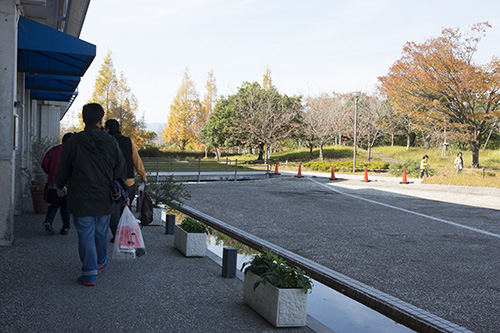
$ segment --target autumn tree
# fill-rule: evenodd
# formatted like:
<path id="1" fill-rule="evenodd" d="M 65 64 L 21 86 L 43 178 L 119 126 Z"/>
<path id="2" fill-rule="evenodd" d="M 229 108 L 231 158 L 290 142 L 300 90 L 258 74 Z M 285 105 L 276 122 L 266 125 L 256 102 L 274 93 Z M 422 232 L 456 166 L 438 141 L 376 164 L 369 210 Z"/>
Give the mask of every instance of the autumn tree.
<path id="1" fill-rule="evenodd" d="M 271 69 L 268 67 L 266 67 L 263 76 L 263 86 L 262 86 L 264 90 L 267 90 L 273 87 L 272 82 L 271 73 Z"/>
<path id="2" fill-rule="evenodd" d="M 193 125 L 193 130 L 196 137 L 199 143 L 204 147 L 205 153 L 205 158 L 207 157 L 209 144 L 204 138 L 205 138 L 202 131 L 208 122 L 210 115 L 212 114 L 218 99 L 216 82 L 212 69 L 208 74 L 206 85 L 205 84 L 206 92 L 204 98 L 201 103 L 201 107 L 195 121 Z"/>
<path id="3" fill-rule="evenodd" d="M 436 38 L 432 38 L 421 44 L 410 42 L 405 45 L 402 58 L 392 65 L 387 76 L 379 78 L 383 92 L 387 94 L 397 112 L 407 113 L 413 120 L 434 128 L 461 133 L 462 137 L 466 137 L 472 151 L 472 167 L 479 168 L 479 150 L 484 137 L 490 130 L 499 116 L 500 62 L 497 58 L 493 58 L 489 64 L 479 65 L 474 62 L 473 57 L 477 50 L 478 44 L 490 25 L 486 22 L 473 25 L 468 33 L 462 34 L 459 29 L 442 29 L 442 35 Z"/>
<path id="4" fill-rule="evenodd" d="M 163 137 L 166 142 L 172 144 L 177 144 L 182 151 L 189 145 L 187 144 L 196 145 L 197 141 L 195 131 L 195 124 L 197 117 L 199 117 L 201 113 L 201 104 L 199 100 L 199 95 L 192 80 L 189 75 L 189 69 L 186 67 L 181 85 L 170 107 L 170 112 L 167 124 L 163 132 Z"/>
<path id="5" fill-rule="evenodd" d="M 116 100 L 118 92 L 118 85 L 116 71 L 113 63 L 112 54 L 109 50 L 100 69 L 96 78 L 90 102 L 96 102 L 102 105 L 105 111 L 109 110 L 117 104 Z"/>
<path id="6" fill-rule="evenodd" d="M 95 82 L 94 88 L 91 98 L 88 102 L 93 102 L 101 104 L 105 110 L 104 120 L 115 119 L 119 121 L 122 134 L 131 138 L 138 147 L 142 147 L 146 141 L 145 124 L 143 119 L 137 117 L 138 107 L 138 102 L 127 83 L 127 80 L 123 72 L 117 77 L 112 58 L 112 53 L 108 51 Z"/>

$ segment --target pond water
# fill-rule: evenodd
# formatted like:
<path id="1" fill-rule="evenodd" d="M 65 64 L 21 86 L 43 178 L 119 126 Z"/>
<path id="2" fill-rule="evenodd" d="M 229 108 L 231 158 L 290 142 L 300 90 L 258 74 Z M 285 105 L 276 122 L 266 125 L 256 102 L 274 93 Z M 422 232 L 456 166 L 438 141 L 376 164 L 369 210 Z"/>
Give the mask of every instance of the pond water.
<path id="1" fill-rule="evenodd" d="M 358 302 L 313 279 L 313 287 L 312 291 L 308 296 L 307 313 L 315 319 L 330 329 L 337 333 L 357 332 L 358 333 L 399 333 L 414 332 L 414 331 L 377 312 Z M 246 262 L 251 260 L 253 254 L 258 252 L 241 243 L 217 231 L 213 230 L 213 235 L 210 235 L 208 240 L 207 249 L 222 259 L 223 247 L 230 247 L 237 248 L 238 252 L 237 257 L 237 269 L 241 270 L 242 265 Z M 169 212 L 176 215 L 176 223 L 180 223 L 185 215 L 178 212 Z M 162 213 L 162 220 L 165 221 L 166 214 L 164 210 Z"/>
<path id="2" fill-rule="evenodd" d="M 386 333 L 413 332 L 412 330 L 379 313 L 317 281 L 313 280 L 314 285 L 312 291 L 308 296 L 307 313 L 313 317 L 324 325 L 337 333 L 345 332 L 372 333 Z M 207 249 L 222 258 L 223 247 L 235 247 L 238 249 L 237 262 L 237 269 L 240 270 L 244 262 L 250 261 L 252 256 L 249 252 L 256 252 L 242 244 L 224 235 L 210 236 Z M 241 254 L 240 251 L 245 252 L 250 254 Z"/>

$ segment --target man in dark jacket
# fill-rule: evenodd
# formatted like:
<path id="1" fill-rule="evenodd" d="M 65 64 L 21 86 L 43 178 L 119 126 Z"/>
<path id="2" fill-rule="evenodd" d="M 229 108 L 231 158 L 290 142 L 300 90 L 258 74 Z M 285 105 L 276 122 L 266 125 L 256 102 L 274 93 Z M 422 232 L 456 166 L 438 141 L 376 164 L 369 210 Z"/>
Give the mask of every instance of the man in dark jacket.
<path id="1" fill-rule="evenodd" d="M 79 236 L 79 253 L 82 264 L 82 274 L 76 282 L 89 286 L 95 285 L 96 275 L 100 273 L 108 264 L 107 252 L 109 223 L 110 215 L 113 211 L 114 203 L 111 194 L 111 186 L 108 174 L 113 178 L 125 182 L 126 174 L 126 166 L 123 156 L 117 143 L 113 137 L 101 130 L 104 111 L 102 107 L 96 103 L 85 104 L 82 111 L 83 121 L 86 125 L 84 131 L 75 134 L 65 143 L 56 177 L 56 185 L 60 196 L 67 194 L 67 199 L 70 212 L 73 216 L 74 224 Z M 102 163 L 91 141 L 95 142 L 103 161 Z"/>
<path id="2" fill-rule="evenodd" d="M 121 134 L 119 122 L 115 119 L 110 119 L 105 122 L 105 130 L 116 139 L 124 156 L 127 169 L 127 179 L 126 184 L 128 187 L 128 197 L 131 203 L 135 196 L 135 186 L 134 167 L 140 177 L 143 183 L 147 184 L 147 178 L 145 170 L 137 149 L 135 145 L 130 138 Z M 110 228 L 113 235 L 113 242 L 115 237 L 120 217 L 123 211 L 124 207 L 120 200 L 115 202 L 115 209 L 110 218 Z"/>

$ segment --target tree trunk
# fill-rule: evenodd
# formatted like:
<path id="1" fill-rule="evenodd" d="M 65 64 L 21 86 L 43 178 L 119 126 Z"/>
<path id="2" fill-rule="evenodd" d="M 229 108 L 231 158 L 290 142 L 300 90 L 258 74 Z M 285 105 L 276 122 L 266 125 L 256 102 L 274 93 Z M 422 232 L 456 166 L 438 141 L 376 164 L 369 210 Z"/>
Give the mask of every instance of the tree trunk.
<path id="1" fill-rule="evenodd" d="M 407 133 L 407 150 L 409 150 L 410 146 L 410 133 Z"/>
<path id="2" fill-rule="evenodd" d="M 370 134 L 372 133 L 368 132 L 367 146 L 368 154 L 368 162 L 370 162 L 371 154 L 371 140 L 370 136 L 371 136 Z"/>
<path id="3" fill-rule="evenodd" d="M 480 138 L 475 137 L 477 138 L 475 139 L 470 142 L 472 154 L 472 168 L 479 168 L 479 158 L 480 142 Z"/>
<path id="4" fill-rule="evenodd" d="M 261 143 L 259 145 L 259 151 L 258 160 L 262 160 L 263 159 L 264 149 L 264 145 L 265 144 Z"/>
<path id="5" fill-rule="evenodd" d="M 394 144 L 395 136 L 393 132 L 391 135 L 391 145 L 393 148 Z"/>
<path id="6" fill-rule="evenodd" d="M 324 160 L 323 151 L 324 142 L 321 139 L 320 144 L 320 160 L 322 161 Z"/>
<path id="7" fill-rule="evenodd" d="M 221 147 L 219 146 L 215 148 L 215 153 L 217 162 L 221 161 L 220 160 L 221 154 Z"/>
<path id="8" fill-rule="evenodd" d="M 314 135 L 311 135 L 311 138 L 309 142 L 309 153 L 312 159 L 313 154 L 314 142 Z"/>
<path id="9" fill-rule="evenodd" d="M 208 157 L 208 146 L 206 145 L 204 145 L 205 155 L 205 159 L 209 158 Z"/>
<path id="10" fill-rule="evenodd" d="M 268 157 L 270 148 L 267 144 L 264 144 L 264 164 L 267 165 L 268 161 Z"/>

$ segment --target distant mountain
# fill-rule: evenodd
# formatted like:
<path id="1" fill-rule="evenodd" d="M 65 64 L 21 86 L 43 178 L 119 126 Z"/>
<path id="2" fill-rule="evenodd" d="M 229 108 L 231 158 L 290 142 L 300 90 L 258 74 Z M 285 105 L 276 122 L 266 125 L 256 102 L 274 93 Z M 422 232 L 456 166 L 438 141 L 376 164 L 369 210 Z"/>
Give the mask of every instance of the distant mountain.
<path id="1" fill-rule="evenodd" d="M 161 134 L 165 127 L 166 123 L 156 122 L 152 122 L 150 123 L 146 123 L 146 127 L 147 131 L 153 131 L 161 135 Z"/>

